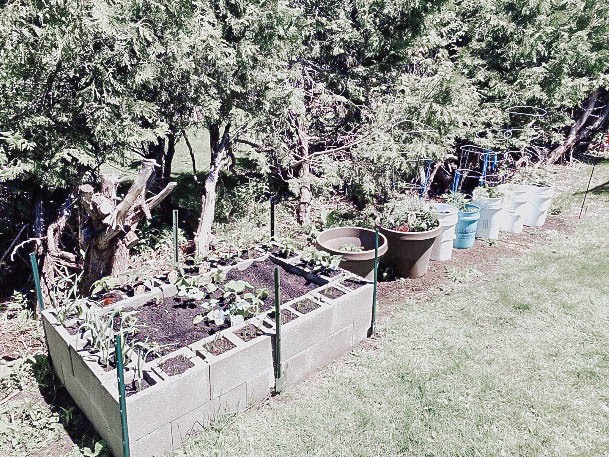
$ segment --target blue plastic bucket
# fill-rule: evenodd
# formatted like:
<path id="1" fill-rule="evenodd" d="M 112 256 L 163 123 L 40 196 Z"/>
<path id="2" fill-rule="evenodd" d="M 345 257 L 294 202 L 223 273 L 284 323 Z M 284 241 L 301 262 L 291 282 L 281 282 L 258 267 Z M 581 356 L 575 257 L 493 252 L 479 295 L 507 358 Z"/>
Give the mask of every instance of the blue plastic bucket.
<path id="1" fill-rule="evenodd" d="M 474 243 L 476 234 L 477 224 L 480 217 L 480 207 L 473 204 L 467 204 L 466 207 L 475 210 L 470 212 L 460 211 L 458 213 L 458 221 L 455 230 L 455 238 L 453 242 L 453 247 L 457 249 L 467 249 L 472 247 Z"/>

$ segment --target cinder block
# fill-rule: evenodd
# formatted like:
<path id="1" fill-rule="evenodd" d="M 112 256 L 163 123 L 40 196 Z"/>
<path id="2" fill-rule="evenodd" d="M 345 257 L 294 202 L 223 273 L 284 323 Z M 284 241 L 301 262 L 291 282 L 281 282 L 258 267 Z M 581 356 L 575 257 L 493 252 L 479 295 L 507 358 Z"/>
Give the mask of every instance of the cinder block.
<path id="1" fill-rule="evenodd" d="M 330 336 L 327 340 L 320 342 L 315 346 L 310 349 L 307 353 L 307 373 L 309 375 L 332 362 L 336 358 L 350 351 L 352 347 L 353 339 L 353 325 L 351 324 L 335 333 Z"/>
<path id="2" fill-rule="evenodd" d="M 130 441 L 130 453 L 132 457 L 161 457 L 172 450 L 172 441 L 171 424 L 167 423 L 161 427 L 136 440 Z M 122 457 L 122 448 L 121 451 L 116 457 Z"/>
<path id="3" fill-rule="evenodd" d="M 274 370 L 271 370 L 264 372 L 254 379 L 247 382 L 247 405 L 250 406 L 259 403 L 268 398 L 274 385 Z"/>
<path id="4" fill-rule="evenodd" d="M 306 378 L 308 374 L 307 369 L 307 355 L 306 351 L 294 356 L 287 360 L 282 360 L 282 375 L 285 376 L 287 386 L 294 385 Z"/>
<path id="5" fill-rule="evenodd" d="M 242 384 L 227 392 L 211 400 L 212 408 L 212 419 L 219 417 L 224 414 L 237 413 L 235 412 L 244 411 L 247 407 L 247 388 L 246 383 L 242 383 Z"/>
<path id="6" fill-rule="evenodd" d="M 127 407 L 130 433 L 137 439 L 178 418 L 194 408 L 209 403 L 209 367 L 205 362 L 188 370 L 184 373 L 170 378 L 127 398 Z"/>
<path id="7" fill-rule="evenodd" d="M 330 332 L 335 333 L 350 324 L 367 316 L 371 318 L 372 306 L 372 296 L 373 286 L 370 283 L 357 289 L 348 291 L 346 294 L 334 300 L 323 297 L 323 299 L 332 304 L 332 312 Z"/>
<path id="8" fill-rule="evenodd" d="M 359 318 L 354 321 L 353 326 L 353 338 L 352 347 L 356 346 L 362 341 L 368 338 L 368 332 L 371 326 L 371 320 L 372 314 L 370 310 L 370 314 Z"/>
<path id="9" fill-rule="evenodd" d="M 288 360 L 300 353 L 316 345 L 318 342 L 326 340 L 330 334 L 332 314 L 332 308 L 323 303 L 321 307 L 304 315 L 287 306 L 284 307 L 299 317 L 281 326 L 281 358 Z"/>
<path id="10" fill-rule="evenodd" d="M 71 363 L 68 345 L 64 340 L 59 333 L 60 330 L 66 331 L 59 323 L 53 324 L 52 321 L 56 322 L 55 318 L 50 314 L 53 320 L 43 317 L 43 326 L 48 344 L 49 352 L 54 370 L 61 381 L 65 386 L 64 371 L 68 371 L 71 376 Z M 48 311 L 45 311 L 45 313 L 49 316 Z"/>
<path id="11" fill-rule="evenodd" d="M 183 444 L 183 442 L 195 434 L 203 430 L 209 423 L 210 419 L 212 416 L 212 406 L 210 401 L 209 403 L 202 405 L 187 413 L 181 417 L 171 422 L 172 448 L 175 449 Z"/>
<path id="12" fill-rule="evenodd" d="M 215 335 L 201 342 L 194 344 L 190 347 L 208 362 L 210 369 L 210 398 L 214 399 L 232 390 L 238 386 L 259 377 L 261 373 L 273 370 L 273 357 L 271 341 L 271 337 L 267 335 L 262 335 L 246 343 L 233 334 L 234 329 L 228 329 L 220 334 L 237 346 L 222 354 L 216 356 L 206 351 L 205 344 L 215 339 Z"/>

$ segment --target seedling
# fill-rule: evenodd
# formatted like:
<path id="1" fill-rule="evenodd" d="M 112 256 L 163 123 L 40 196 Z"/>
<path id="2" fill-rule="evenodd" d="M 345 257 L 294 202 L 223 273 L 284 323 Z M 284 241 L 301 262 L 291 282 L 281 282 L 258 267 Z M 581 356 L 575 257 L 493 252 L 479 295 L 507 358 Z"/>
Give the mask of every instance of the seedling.
<path id="1" fill-rule="evenodd" d="M 472 202 L 463 194 L 459 192 L 451 192 L 443 196 L 445 202 L 450 205 L 455 206 L 459 211 L 464 212 L 474 212 L 477 210 L 474 207 L 466 206 Z"/>
<path id="2" fill-rule="evenodd" d="M 347 243 L 340 246 L 339 246 L 338 250 L 342 252 L 360 252 L 364 251 L 364 247 L 362 246 L 351 243 Z"/>
<path id="3" fill-rule="evenodd" d="M 482 186 L 484 187 L 478 187 L 474 190 L 473 194 L 474 198 L 500 198 L 504 197 L 504 192 L 496 187 Z"/>
<path id="4" fill-rule="evenodd" d="M 311 246 L 309 246 L 302 251 L 301 258 L 303 262 L 314 270 L 319 270 L 322 272 L 327 272 L 337 270 L 343 257 L 337 255 L 332 255 L 329 253 L 324 251 L 320 251 Z"/>

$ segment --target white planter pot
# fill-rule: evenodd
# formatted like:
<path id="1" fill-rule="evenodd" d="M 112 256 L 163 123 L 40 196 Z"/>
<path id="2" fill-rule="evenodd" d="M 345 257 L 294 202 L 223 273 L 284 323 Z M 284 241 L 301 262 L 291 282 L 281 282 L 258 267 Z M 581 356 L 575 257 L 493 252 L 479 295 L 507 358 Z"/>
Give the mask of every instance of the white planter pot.
<path id="1" fill-rule="evenodd" d="M 522 215 L 515 211 L 504 211 L 504 217 L 503 221 L 505 225 L 504 226 L 503 230 L 510 233 L 521 233 L 523 230 L 523 222 L 524 220 Z"/>
<path id="2" fill-rule="evenodd" d="M 458 219 L 457 208 L 451 205 L 440 203 L 436 203 L 435 206 L 438 212 L 438 216 L 442 232 L 436 239 L 432 248 L 431 259 L 437 261 L 445 261 L 450 260 L 452 256 L 453 242 L 455 238 L 455 229 Z"/>
<path id="3" fill-rule="evenodd" d="M 501 217 L 501 213 L 503 206 L 503 198 L 487 198 L 481 197 L 472 202 L 480 207 L 480 218 L 477 225 L 476 234 L 476 238 L 491 239 L 498 239 L 502 221 Z"/>
<path id="4" fill-rule="evenodd" d="M 518 231 L 512 231 L 514 228 L 512 218 L 515 217 L 520 220 L 524 221 L 528 199 L 528 189 L 524 186 L 516 184 L 502 184 L 497 187 L 504 193 L 504 198 L 503 207 L 501 213 L 501 230 L 513 233 L 521 233 Z M 511 212 L 515 212 L 516 216 L 509 215 Z"/>
<path id="5" fill-rule="evenodd" d="M 554 191 L 552 187 L 540 187 L 527 185 L 528 197 L 527 203 L 525 207 L 524 225 L 527 226 L 539 227 L 544 225 L 551 203 Z"/>

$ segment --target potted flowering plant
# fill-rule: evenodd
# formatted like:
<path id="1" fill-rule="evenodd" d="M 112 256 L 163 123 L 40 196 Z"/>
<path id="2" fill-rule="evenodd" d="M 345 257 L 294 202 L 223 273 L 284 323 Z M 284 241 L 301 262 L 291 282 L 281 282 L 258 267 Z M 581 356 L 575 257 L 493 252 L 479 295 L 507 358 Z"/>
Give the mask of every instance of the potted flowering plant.
<path id="1" fill-rule="evenodd" d="M 383 259 L 383 263 L 392 266 L 400 276 L 414 278 L 422 276 L 427 272 L 432 248 L 435 240 L 442 230 L 439 223 L 437 212 L 430 204 L 413 196 L 389 202 L 383 208 L 380 231 L 388 240 L 388 249 Z"/>

